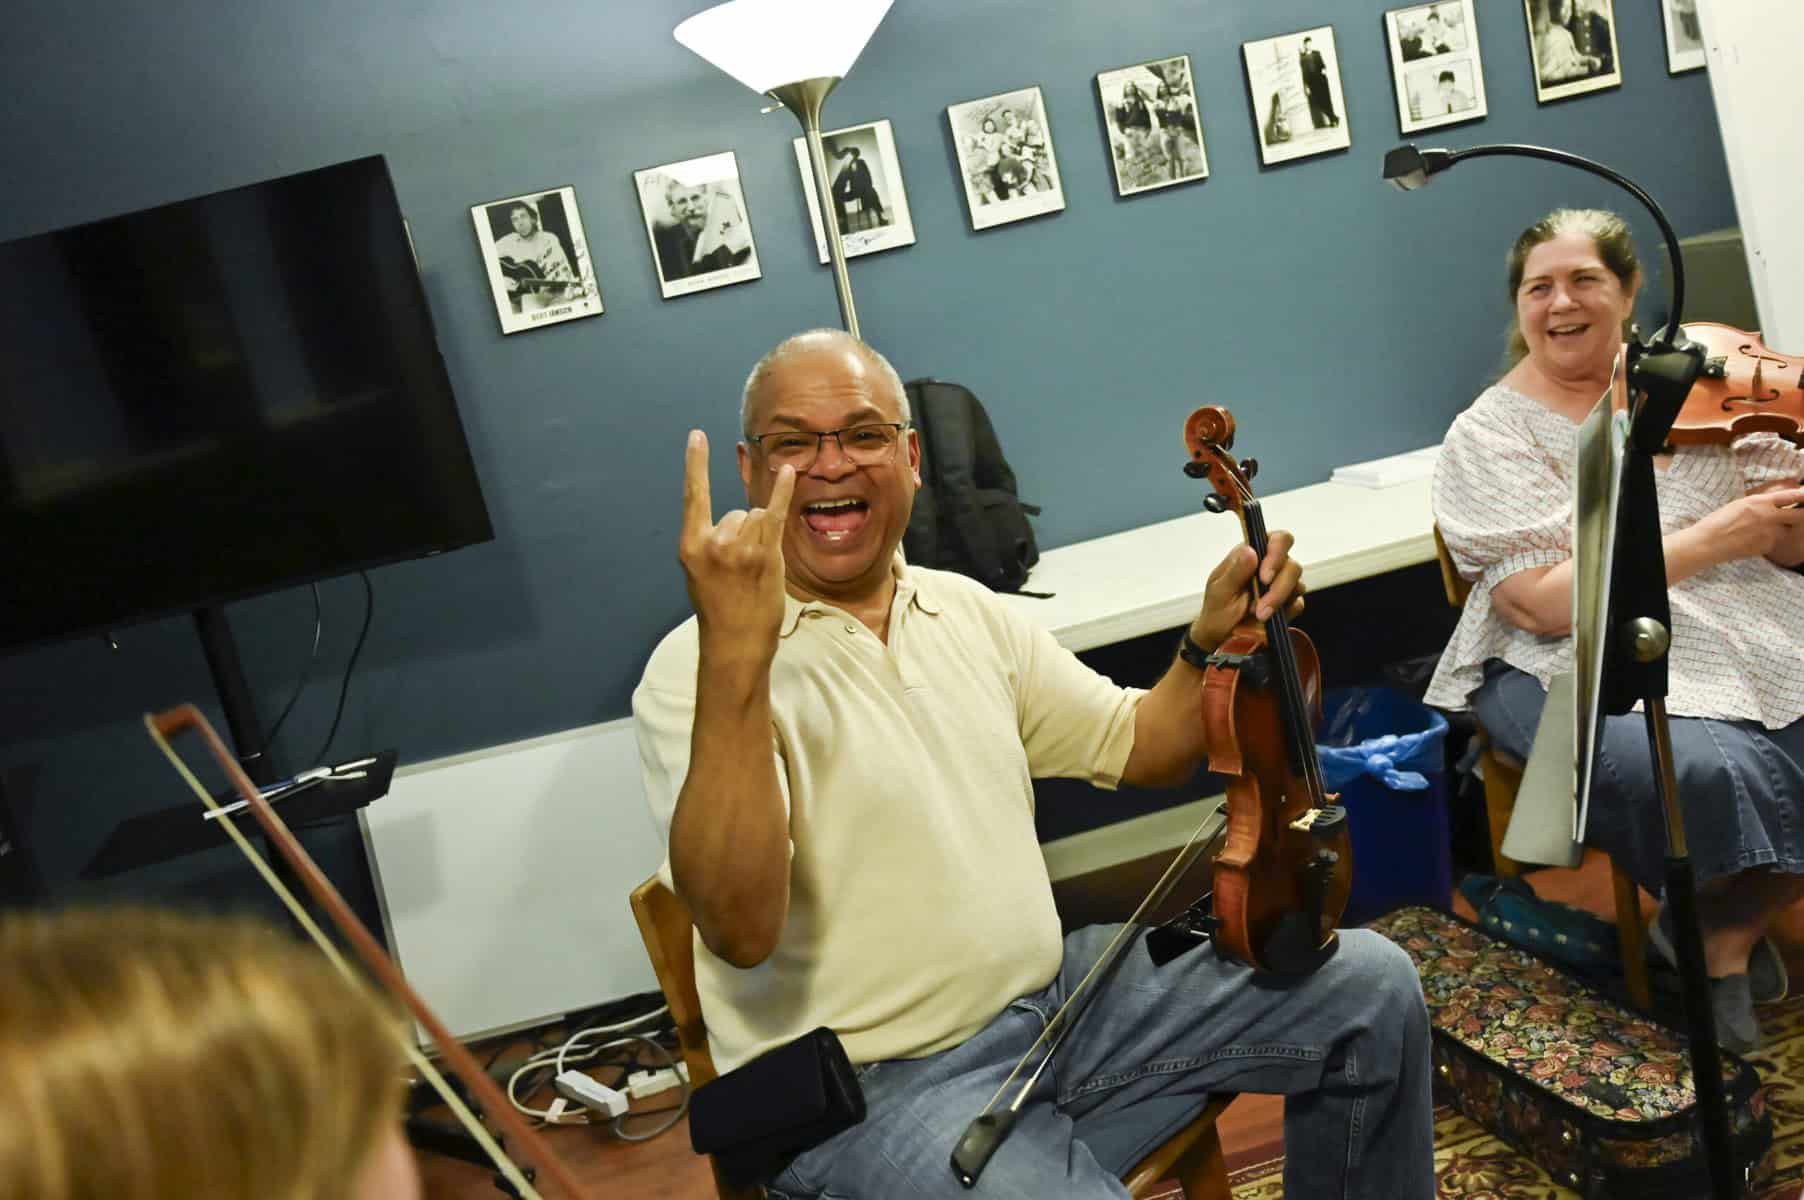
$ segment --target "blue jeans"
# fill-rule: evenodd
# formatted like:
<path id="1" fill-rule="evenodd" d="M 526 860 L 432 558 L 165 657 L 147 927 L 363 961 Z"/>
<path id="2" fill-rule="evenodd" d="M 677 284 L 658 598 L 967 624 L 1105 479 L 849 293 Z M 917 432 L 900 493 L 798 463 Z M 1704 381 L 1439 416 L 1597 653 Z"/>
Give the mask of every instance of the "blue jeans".
<path id="1" fill-rule="evenodd" d="M 859 1068 L 868 1111 L 865 1121 L 798 1157 L 770 1186 L 775 1200 L 876 1200 L 923 1197 L 1046 1200 L 1061 1197 L 1127 1197 L 1119 1176 L 1197 1114 L 1211 1092 L 1284 1094 L 1287 1196 L 1427 1200 L 1434 1195 L 1429 1027 L 1418 976 L 1407 955 L 1383 937 L 1365 930 L 1342 930 L 1337 953 L 1314 974 L 1293 979 L 1259 974 L 1222 960 L 1205 944 L 1157 968 L 1139 939 L 1128 950 L 1111 983 L 1072 1030 L 1020 1113 L 1019 1121 L 970 1193 L 961 1187 L 948 1164 L 953 1148 L 1075 984 L 1099 957 L 1116 926 L 1093 926 L 1067 935 L 1061 972 L 1044 990 L 1017 999 L 977 1034 L 953 1049 L 921 1059 L 884 1061 Z M 999 1107 L 1011 1101 L 1029 1065 Z"/>

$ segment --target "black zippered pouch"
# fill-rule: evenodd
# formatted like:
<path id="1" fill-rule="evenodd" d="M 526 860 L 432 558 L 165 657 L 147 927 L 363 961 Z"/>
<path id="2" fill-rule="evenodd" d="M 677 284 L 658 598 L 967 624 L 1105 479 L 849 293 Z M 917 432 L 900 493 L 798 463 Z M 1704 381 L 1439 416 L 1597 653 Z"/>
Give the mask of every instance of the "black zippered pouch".
<path id="1" fill-rule="evenodd" d="M 865 1119 L 864 1097 L 841 1042 L 832 1030 L 822 1026 L 696 1089 L 690 1101 L 689 1119 L 692 1147 L 697 1153 L 712 1155 L 730 1181 L 740 1184 L 764 1182 L 778 1174 L 794 1157 Z"/>

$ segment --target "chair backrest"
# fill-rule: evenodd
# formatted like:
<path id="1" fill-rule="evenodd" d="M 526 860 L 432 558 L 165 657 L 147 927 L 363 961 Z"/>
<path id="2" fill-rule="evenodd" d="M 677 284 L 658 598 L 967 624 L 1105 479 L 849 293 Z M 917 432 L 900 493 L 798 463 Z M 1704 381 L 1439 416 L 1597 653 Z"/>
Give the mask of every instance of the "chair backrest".
<path id="1" fill-rule="evenodd" d="M 631 892 L 631 905 L 658 983 L 668 1003 L 692 1086 L 698 1087 L 717 1077 L 708 1046 L 695 979 L 692 918 L 683 902 L 654 875 Z"/>
<path id="2" fill-rule="evenodd" d="M 692 1087 L 699 1087 L 719 1077 L 709 1050 L 694 973 L 693 919 L 681 899 L 654 875 L 630 893 L 631 906 L 656 978 L 668 1004 Z M 724 1177 L 717 1161 L 709 1160 L 719 1200 L 761 1200 L 765 1193 L 761 1187 L 736 1184 Z"/>
<path id="3" fill-rule="evenodd" d="M 1456 609 L 1462 608 L 1471 587 L 1471 583 L 1460 576 L 1456 569 L 1437 523 L 1433 527 L 1434 538 L 1441 575 L 1445 593 L 1450 606 Z"/>

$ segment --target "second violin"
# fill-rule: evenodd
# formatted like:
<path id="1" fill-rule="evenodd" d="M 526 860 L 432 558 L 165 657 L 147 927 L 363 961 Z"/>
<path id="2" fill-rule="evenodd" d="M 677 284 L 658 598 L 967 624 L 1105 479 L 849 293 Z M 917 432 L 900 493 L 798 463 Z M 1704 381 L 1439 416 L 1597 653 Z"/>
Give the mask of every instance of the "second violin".
<path id="1" fill-rule="evenodd" d="M 1683 327 L 1684 336 L 1704 349 L 1704 364 L 1667 436 L 1670 444 L 1726 443 L 1745 434 L 1774 432 L 1796 444 L 1804 444 L 1804 358 L 1784 355 L 1765 346 L 1757 335 L 1715 322 L 1686 322 Z"/>

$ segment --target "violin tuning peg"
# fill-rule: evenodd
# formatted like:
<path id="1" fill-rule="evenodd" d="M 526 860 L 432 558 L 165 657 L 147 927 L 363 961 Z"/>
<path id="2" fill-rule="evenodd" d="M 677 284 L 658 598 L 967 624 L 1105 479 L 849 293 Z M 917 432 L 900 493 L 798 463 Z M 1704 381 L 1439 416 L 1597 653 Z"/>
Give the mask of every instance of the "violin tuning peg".
<path id="1" fill-rule="evenodd" d="M 1258 461 L 1252 458 L 1248 458 L 1241 461 L 1240 465 L 1245 478 L 1249 481 L 1256 477 L 1259 467 Z"/>
<path id="2" fill-rule="evenodd" d="M 1227 508 L 1226 499 L 1219 493 L 1211 492 L 1203 501 L 1204 506 L 1209 512 L 1217 514 L 1224 512 Z"/>

